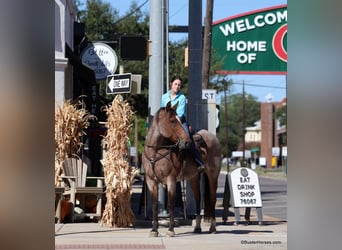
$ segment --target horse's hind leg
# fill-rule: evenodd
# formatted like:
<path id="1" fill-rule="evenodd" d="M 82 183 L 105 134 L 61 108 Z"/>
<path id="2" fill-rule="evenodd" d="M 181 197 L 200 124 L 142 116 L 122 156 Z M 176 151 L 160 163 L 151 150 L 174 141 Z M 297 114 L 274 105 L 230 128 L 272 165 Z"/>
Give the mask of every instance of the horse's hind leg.
<path id="1" fill-rule="evenodd" d="M 210 220 L 210 224 L 209 233 L 216 234 L 217 230 L 216 232 L 216 219 L 215 218 L 211 218 Z"/>
<path id="2" fill-rule="evenodd" d="M 202 232 L 201 225 L 201 220 L 202 218 L 200 214 L 201 210 L 200 201 L 201 200 L 200 195 L 200 187 L 199 176 L 197 177 L 195 177 L 190 180 L 190 184 L 193 192 L 196 205 L 196 223 L 194 229 L 194 233 L 200 233 Z"/>
<path id="3" fill-rule="evenodd" d="M 216 197 L 218 181 L 218 177 L 214 178 L 215 177 L 210 177 L 211 181 L 209 182 L 210 196 L 210 202 L 209 200 L 210 207 L 209 211 L 210 211 L 211 218 L 210 219 L 210 224 L 209 233 L 216 233 L 216 222 L 215 213 Z"/>

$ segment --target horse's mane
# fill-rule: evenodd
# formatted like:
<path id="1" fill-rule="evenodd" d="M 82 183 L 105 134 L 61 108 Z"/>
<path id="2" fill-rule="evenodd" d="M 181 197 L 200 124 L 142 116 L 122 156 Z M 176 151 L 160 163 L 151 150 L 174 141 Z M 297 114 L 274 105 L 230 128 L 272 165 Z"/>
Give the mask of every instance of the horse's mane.
<path id="1" fill-rule="evenodd" d="M 165 110 L 165 107 L 163 107 L 159 109 L 156 113 L 153 119 L 153 124 L 159 124 L 159 115 L 162 110 Z"/>

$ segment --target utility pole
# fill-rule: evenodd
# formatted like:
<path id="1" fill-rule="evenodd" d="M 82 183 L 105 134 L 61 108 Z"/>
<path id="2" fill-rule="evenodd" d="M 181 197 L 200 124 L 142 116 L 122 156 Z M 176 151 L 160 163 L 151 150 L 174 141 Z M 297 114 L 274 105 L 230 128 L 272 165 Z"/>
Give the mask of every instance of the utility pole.
<path id="1" fill-rule="evenodd" d="M 243 80 L 242 86 L 243 90 L 242 88 L 242 149 L 243 153 L 242 162 L 242 167 L 245 167 L 245 85 Z"/>
<path id="2" fill-rule="evenodd" d="M 149 125 L 152 121 L 152 118 L 157 111 L 160 107 L 160 99 L 163 93 L 162 87 L 164 79 L 164 46 L 165 42 L 164 37 L 164 12 L 162 1 L 158 0 L 151 0 L 150 3 L 150 45 L 149 73 L 149 97 L 148 101 L 149 109 Z M 159 205 L 159 214 L 166 215 L 166 210 L 165 191 L 161 185 L 159 185 L 158 199 Z"/>
<path id="3" fill-rule="evenodd" d="M 225 108 L 224 115 L 226 124 L 225 129 L 225 134 L 227 150 L 227 156 L 226 154 L 227 162 L 227 172 L 229 172 L 229 164 L 228 155 L 229 151 L 228 136 L 228 109 L 227 92 L 226 94 L 227 90 L 228 80 L 227 82 L 224 78 L 223 80 L 224 86 L 224 96 Z"/>
<path id="4" fill-rule="evenodd" d="M 187 112 L 189 125 L 190 123 L 194 130 L 195 131 L 202 129 L 202 89 L 201 82 L 202 60 L 202 1 L 194 0 L 189 0 L 189 80 L 189 89 L 191 89 L 188 94 L 188 110 Z"/>
<path id="5" fill-rule="evenodd" d="M 202 68 L 202 89 L 206 89 L 208 84 L 209 79 L 210 63 L 211 45 L 212 31 L 212 27 L 213 7 L 213 1 L 215 0 L 207 0 L 206 5 L 206 10 L 205 23 L 204 32 L 203 47 Z"/>
<path id="6" fill-rule="evenodd" d="M 189 72 L 189 89 L 192 89 L 188 93 L 188 100 L 187 119 L 189 123 L 193 128 L 195 132 L 203 127 L 202 121 L 202 88 L 201 81 L 202 59 L 202 1 L 196 0 L 189 0 Z M 187 181 L 186 190 L 186 195 L 187 199 L 186 206 L 186 210 L 189 211 L 188 214 L 195 214 L 196 211 L 195 206 L 194 197 L 190 187 L 189 181 Z"/>

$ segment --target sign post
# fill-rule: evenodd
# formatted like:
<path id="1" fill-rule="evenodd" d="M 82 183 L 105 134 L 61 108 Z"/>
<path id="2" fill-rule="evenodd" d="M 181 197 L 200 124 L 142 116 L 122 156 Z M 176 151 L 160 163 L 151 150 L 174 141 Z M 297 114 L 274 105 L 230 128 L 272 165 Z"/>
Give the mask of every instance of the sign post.
<path id="1" fill-rule="evenodd" d="M 229 181 L 231 193 L 231 199 L 232 205 L 234 209 L 236 224 L 240 221 L 240 214 L 239 207 L 246 208 L 246 210 L 250 211 L 250 208 L 255 207 L 257 211 L 257 215 L 259 224 L 262 224 L 262 204 L 259 180 L 257 173 L 251 169 L 243 167 L 236 169 L 229 173 Z M 245 215 L 246 220 L 249 221 L 249 211 L 247 216 Z"/>
<path id="2" fill-rule="evenodd" d="M 216 135 L 217 120 L 216 101 L 216 90 L 212 89 L 202 89 L 202 100 L 206 101 L 206 103 L 202 103 L 206 105 L 203 109 L 204 119 L 208 120 L 207 121 L 207 130 Z M 207 117 L 204 116 L 206 115 Z"/>

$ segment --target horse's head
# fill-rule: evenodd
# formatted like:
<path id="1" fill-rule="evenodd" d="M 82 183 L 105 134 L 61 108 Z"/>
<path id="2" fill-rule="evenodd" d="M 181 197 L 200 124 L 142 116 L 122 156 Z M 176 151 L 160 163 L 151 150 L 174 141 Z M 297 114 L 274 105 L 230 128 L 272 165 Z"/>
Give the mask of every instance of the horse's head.
<path id="1" fill-rule="evenodd" d="M 190 142 L 191 140 L 185 131 L 180 120 L 177 115 L 176 110 L 178 103 L 171 107 L 171 102 L 170 102 L 166 105 L 165 109 L 161 109 L 159 113 L 158 114 L 158 124 L 159 130 L 162 136 L 169 139 L 174 143 L 178 143 L 179 148 L 182 149 L 187 148 L 190 146 Z"/>

